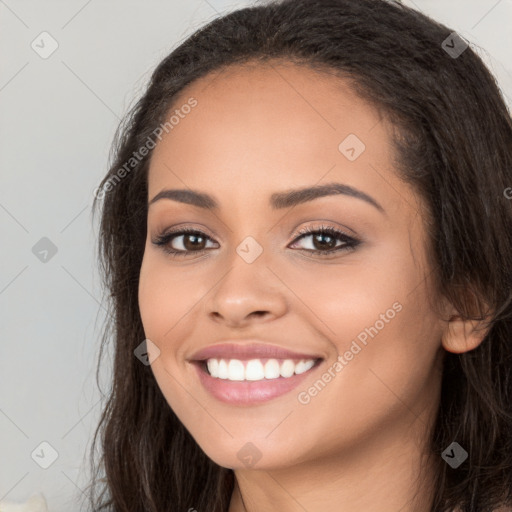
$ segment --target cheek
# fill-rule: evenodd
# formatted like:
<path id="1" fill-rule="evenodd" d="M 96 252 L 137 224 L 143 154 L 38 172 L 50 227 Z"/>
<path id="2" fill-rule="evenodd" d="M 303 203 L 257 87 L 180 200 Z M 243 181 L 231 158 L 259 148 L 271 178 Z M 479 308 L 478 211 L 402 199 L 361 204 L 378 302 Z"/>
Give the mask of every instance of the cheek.
<path id="1" fill-rule="evenodd" d="M 428 305 L 426 288 L 417 284 L 422 282 L 421 274 L 411 262 L 402 261 L 393 266 L 375 265 L 344 267 L 333 270 L 304 273 L 295 282 L 294 290 L 311 309 L 303 308 L 308 321 L 323 338 L 329 341 L 334 355 L 325 366 L 324 373 L 308 387 L 298 389 L 298 402 L 307 416 L 308 428 L 315 438 L 324 440 L 314 449 L 329 452 L 334 443 L 350 445 L 378 430 L 385 424 L 407 423 L 421 415 L 427 404 L 434 402 L 437 391 L 436 376 L 433 369 L 440 342 L 441 331 L 436 318 Z M 325 411 L 329 411 L 328 425 L 345 427 L 326 429 Z"/>
<path id="2" fill-rule="evenodd" d="M 178 371 L 191 371 L 185 359 L 190 355 L 190 343 L 197 337 L 198 315 L 203 314 L 204 302 L 205 298 L 216 282 L 215 274 L 205 266 L 201 271 L 194 265 L 179 265 L 169 261 L 167 256 L 163 256 L 150 249 L 145 253 L 141 267 L 138 292 L 139 308 L 145 336 L 156 344 L 160 351 L 160 356 L 152 366 L 157 376 L 157 370 L 161 365 L 171 372 Z"/>
<path id="3" fill-rule="evenodd" d="M 141 268 L 140 274 L 138 295 L 140 314 L 146 337 L 155 343 L 160 351 L 159 355 L 150 365 L 159 387 L 175 414 L 183 421 L 191 414 L 191 404 L 190 396 L 182 391 L 185 377 L 184 371 L 191 372 L 184 359 L 185 355 L 185 347 L 184 340 L 190 339 L 193 326 L 187 316 L 198 302 L 202 294 L 191 281 L 189 276 L 179 270 L 171 269 L 159 255 L 150 250 L 145 253 Z"/>
<path id="4" fill-rule="evenodd" d="M 138 296 L 140 313 L 146 336 L 150 339 L 161 340 L 171 338 L 173 329 L 180 319 L 190 312 L 194 304 L 200 297 L 199 291 L 186 272 L 170 268 L 162 257 L 150 250 L 145 253 L 140 273 Z"/>
<path id="5" fill-rule="evenodd" d="M 354 254 L 341 263 L 328 265 L 310 264 L 307 268 L 298 266 L 282 270 L 283 280 L 288 283 L 300 301 L 297 302 L 298 308 L 308 315 L 318 329 L 330 340 L 350 340 L 377 322 L 380 331 L 382 327 L 381 314 L 388 320 L 392 321 L 400 315 L 397 310 L 414 296 L 410 293 L 418 283 L 420 279 L 418 270 L 407 261 L 396 261 L 392 264 L 386 262 L 386 258 L 382 257 L 379 262 L 373 262 Z M 384 256 L 383 251 L 379 253 Z"/>

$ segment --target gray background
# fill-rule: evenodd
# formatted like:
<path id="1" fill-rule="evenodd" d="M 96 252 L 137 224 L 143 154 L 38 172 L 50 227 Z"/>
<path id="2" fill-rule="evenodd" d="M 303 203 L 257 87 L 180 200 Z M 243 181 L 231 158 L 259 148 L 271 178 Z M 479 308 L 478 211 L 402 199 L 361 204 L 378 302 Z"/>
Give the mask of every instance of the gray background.
<path id="1" fill-rule="evenodd" d="M 97 227 L 93 225 L 91 214 L 93 191 L 106 171 L 110 144 L 120 118 L 141 94 L 153 68 L 178 43 L 221 12 L 252 4 L 248 1 L 230 2 L 220 0 L 70 1 L 0 0 L 0 177 L 1 268 L 0 273 L 1 348 L 0 371 L 0 501 L 25 501 L 31 495 L 42 491 L 52 512 L 78 510 L 77 500 L 87 478 L 87 454 L 101 407 L 94 377 L 97 353 L 105 311 L 95 258 Z M 461 0 L 448 2 L 439 0 L 404 1 L 444 23 L 476 45 L 512 105 L 512 64 L 509 57 L 512 46 L 512 0 Z M 59 43 L 56 51 L 44 60 L 31 46 L 33 40 L 42 47 L 39 36 L 45 30 Z M 44 255 L 45 237 L 52 241 L 58 252 Z M 40 443 L 47 441 L 59 456 L 46 470 L 37 464 L 52 463 L 52 449 Z M 103 389 L 107 389 L 109 369 L 105 368 Z M 51 48 L 48 38 L 39 52 Z"/>

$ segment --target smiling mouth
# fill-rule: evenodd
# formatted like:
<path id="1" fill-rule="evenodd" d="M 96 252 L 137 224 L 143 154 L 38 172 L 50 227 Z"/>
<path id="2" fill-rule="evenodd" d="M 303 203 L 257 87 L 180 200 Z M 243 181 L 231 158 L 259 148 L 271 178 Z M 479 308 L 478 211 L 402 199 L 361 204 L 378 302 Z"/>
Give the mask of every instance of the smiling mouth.
<path id="1" fill-rule="evenodd" d="M 219 380 L 230 381 L 266 382 L 277 379 L 288 379 L 294 376 L 306 373 L 321 362 L 324 358 L 296 359 L 260 358 L 246 359 L 208 358 L 210 359 L 195 362 L 200 366 L 201 370 L 211 377 Z"/>
<path id="2" fill-rule="evenodd" d="M 225 404 L 238 407 L 249 407 L 261 405 L 288 394 L 300 385 L 313 372 L 324 362 L 324 358 L 306 359 L 231 359 L 223 358 L 212 361 L 216 358 L 191 361 L 196 370 L 199 381 L 205 390 L 215 399 Z"/>

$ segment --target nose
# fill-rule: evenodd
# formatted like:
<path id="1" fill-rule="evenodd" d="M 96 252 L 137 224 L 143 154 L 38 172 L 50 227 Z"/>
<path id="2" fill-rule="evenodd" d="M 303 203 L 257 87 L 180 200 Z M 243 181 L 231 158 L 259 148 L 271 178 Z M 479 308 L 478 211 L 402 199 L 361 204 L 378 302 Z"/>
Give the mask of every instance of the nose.
<path id="1" fill-rule="evenodd" d="M 280 317 L 285 314 L 287 307 L 285 292 L 286 288 L 273 272 L 268 269 L 263 258 L 259 258 L 254 262 L 248 263 L 237 256 L 232 261 L 232 266 L 227 272 L 210 294 L 206 306 L 209 317 L 214 321 L 230 327 L 243 327 L 255 322 L 266 322 Z"/>

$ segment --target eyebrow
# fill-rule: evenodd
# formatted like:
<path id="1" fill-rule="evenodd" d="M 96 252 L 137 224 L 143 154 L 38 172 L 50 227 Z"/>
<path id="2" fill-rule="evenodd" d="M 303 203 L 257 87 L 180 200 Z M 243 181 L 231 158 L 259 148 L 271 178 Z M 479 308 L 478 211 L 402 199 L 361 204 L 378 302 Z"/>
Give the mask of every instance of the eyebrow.
<path id="1" fill-rule="evenodd" d="M 270 198 L 270 206 L 274 209 L 280 209 L 292 207 L 322 197 L 340 194 L 360 199 L 372 205 L 382 213 L 385 214 L 385 210 L 375 199 L 363 192 L 353 187 L 344 184 L 336 183 L 331 183 L 323 185 L 296 189 L 272 194 Z M 168 199 L 202 208 L 209 210 L 219 210 L 219 203 L 209 194 L 189 189 L 164 189 L 155 196 L 148 204 L 148 206 L 162 199 Z"/>

